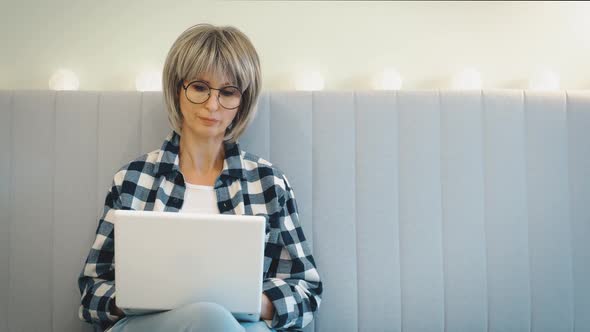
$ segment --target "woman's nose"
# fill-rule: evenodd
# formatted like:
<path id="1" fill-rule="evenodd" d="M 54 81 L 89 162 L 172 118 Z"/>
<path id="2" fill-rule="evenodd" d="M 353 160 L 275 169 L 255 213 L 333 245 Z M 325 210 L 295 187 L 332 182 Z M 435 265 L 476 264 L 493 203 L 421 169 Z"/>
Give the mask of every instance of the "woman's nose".
<path id="1" fill-rule="evenodd" d="M 210 95 L 208 99 L 205 104 L 205 107 L 210 110 L 213 111 L 218 110 L 216 109 L 220 107 L 219 102 L 219 91 L 213 90 L 211 90 Z"/>

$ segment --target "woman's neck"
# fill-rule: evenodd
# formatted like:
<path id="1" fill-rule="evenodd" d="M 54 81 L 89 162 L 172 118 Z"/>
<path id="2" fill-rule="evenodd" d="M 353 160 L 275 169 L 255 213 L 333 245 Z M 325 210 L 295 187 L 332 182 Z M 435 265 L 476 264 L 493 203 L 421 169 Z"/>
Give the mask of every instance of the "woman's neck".
<path id="1" fill-rule="evenodd" d="M 180 148 L 179 155 L 180 169 L 184 176 L 190 179 L 197 179 L 192 181 L 186 180 L 192 183 L 201 182 L 199 179 L 207 179 L 216 178 L 220 173 L 223 168 L 224 156 L 223 138 L 219 139 L 204 138 L 194 135 L 188 130 L 183 130 L 180 139 Z"/>

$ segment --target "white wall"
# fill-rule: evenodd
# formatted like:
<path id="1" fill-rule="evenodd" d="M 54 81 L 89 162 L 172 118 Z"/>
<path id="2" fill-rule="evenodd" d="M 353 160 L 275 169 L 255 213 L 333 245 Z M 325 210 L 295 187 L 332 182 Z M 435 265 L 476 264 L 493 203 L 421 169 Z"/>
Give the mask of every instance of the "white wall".
<path id="1" fill-rule="evenodd" d="M 294 77 L 306 70 L 318 70 L 324 75 L 326 89 L 372 89 L 372 77 L 387 67 L 396 67 L 404 78 L 404 88 L 447 88 L 452 75 L 465 66 L 477 68 L 481 73 L 484 88 L 526 88 L 528 79 L 538 66 L 548 66 L 561 76 L 562 87 L 566 89 L 589 89 L 590 82 L 590 3 L 451 3 L 300 1 L 135 1 L 0 0 L 0 89 L 47 89 L 49 76 L 58 68 L 68 68 L 79 74 L 81 90 L 135 90 L 135 78 L 142 70 L 161 67 L 171 43 L 188 26 L 201 22 L 236 25 L 250 36 L 261 55 L 265 89 L 294 89 Z"/>

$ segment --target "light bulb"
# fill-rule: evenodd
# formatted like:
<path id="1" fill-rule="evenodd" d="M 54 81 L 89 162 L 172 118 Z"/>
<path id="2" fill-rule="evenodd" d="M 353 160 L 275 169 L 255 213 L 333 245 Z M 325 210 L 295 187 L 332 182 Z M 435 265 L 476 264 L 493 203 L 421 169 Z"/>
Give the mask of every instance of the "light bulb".
<path id="1" fill-rule="evenodd" d="M 323 90 L 324 86 L 324 80 L 319 72 L 315 71 L 311 71 L 313 72 L 308 72 L 304 73 L 297 78 L 296 83 L 296 90 L 305 91 L 316 91 Z"/>
<path id="2" fill-rule="evenodd" d="M 147 70 L 140 73 L 136 78 L 136 91 L 162 91 L 162 71 L 151 70 Z"/>
<path id="3" fill-rule="evenodd" d="M 452 82 L 452 88 L 460 90 L 466 90 L 481 89 L 482 85 L 481 75 L 478 71 L 472 68 L 465 68 L 454 76 Z"/>
<path id="4" fill-rule="evenodd" d="M 51 90 L 79 90 L 79 80 L 77 76 L 73 71 L 66 69 L 59 69 L 50 78 L 48 83 Z"/>
<path id="5" fill-rule="evenodd" d="M 381 90 L 400 90 L 403 82 L 401 77 L 398 71 L 394 69 L 385 69 L 376 79 L 374 85 L 376 89 Z"/>
<path id="6" fill-rule="evenodd" d="M 529 81 L 529 89 L 531 90 L 544 91 L 559 90 L 560 86 L 560 77 L 554 72 L 545 68 L 544 70 L 539 70 L 535 72 L 532 76 Z"/>

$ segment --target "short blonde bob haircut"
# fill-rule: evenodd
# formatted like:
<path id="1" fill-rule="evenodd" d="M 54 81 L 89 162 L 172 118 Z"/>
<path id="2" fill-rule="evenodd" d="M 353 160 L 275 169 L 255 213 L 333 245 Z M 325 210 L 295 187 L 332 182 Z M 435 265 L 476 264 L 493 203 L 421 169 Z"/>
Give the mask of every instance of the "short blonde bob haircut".
<path id="1" fill-rule="evenodd" d="M 234 142 L 239 138 L 254 117 L 261 84 L 261 74 L 259 57 L 253 45 L 247 36 L 235 27 L 227 26 L 216 26 L 209 24 L 198 24 L 187 29 L 176 39 L 168 53 L 163 70 L 163 76 L 162 80 L 164 101 L 172 129 L 181 135 L 183 117 L 180 110 L 179 95 L 183 80 L 191 81 L 202 74 L 207 73 L 229 79 L 234 84 L 242 91 L 242 99 L 234 120 L 226 130 L 224 140 Z"/>

